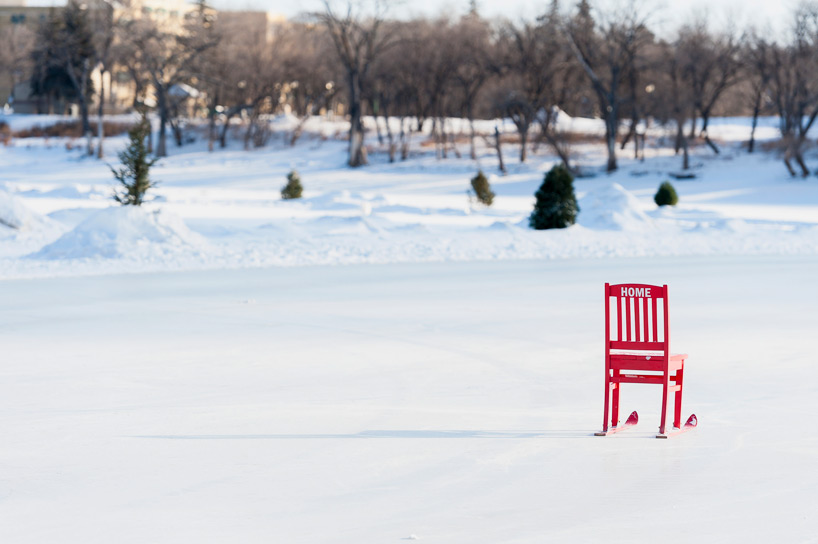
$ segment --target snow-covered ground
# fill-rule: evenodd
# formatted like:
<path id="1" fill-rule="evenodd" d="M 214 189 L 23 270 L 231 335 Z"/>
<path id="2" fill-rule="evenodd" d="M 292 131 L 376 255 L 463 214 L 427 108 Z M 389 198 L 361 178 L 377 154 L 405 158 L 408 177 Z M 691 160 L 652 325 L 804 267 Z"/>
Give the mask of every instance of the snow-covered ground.
<path id="1" fill-rule="evenodd" d="M 520 166 L 513 145 L 505 146 L 510 175 L 489 177 L 497 196 L 491 209 L 469 202 L 466 191 L 478 165 L 467 159 L 435 160 L 433 148 L 417 146 L 410 161 L 390 165 L 379 152 L 365 170 L 344 168 L 344 143 L 332 139 L 337 125 L 319 125 L 293 149 L 276 139 L 265 149 L 247 152 L 235 147 L 209 154 L 201 142 L 173 152 L 155 167 L 156 199 L 142 209 L 121 209 L 112 202 L 113 178 L 107 166 L 55 140 L 19 140 L 0 150 L 0 335 L 4 363 L 0 367 L 0 543 L 214 542 L 365 543 L 416 540 L 445 543 L 636 542 L 814 542 L 818 518 L 818 434 L 813 423 L 818 382 L 812 339 L 818 329 L 818 181 L 791 179 L 774 156 L 740 151 L 747 123 L 718 119 L 709 133 L 724 140 L 723 156 L 694 151 L 696 180 L 672 181 L 682 199 L 676 209 L 656 209 L 651 197 L 681 160 L 655 144 L 644 163 L 623 157 L 620 172 L 575 181 L 582 211 L 577 225 L 561 231 L 534 232 L 525 227 L 535 191 L 554 159 L 541 150 Z M 614 437 L 592 437 L 602 422 L 602 284 L 607 281 L 669 284 L 674 351 L 688 352 L 684 414 L 700 417 L 697 430 L 666 442 L 655 440 L 660 398 L 658 387 L 624 386 L 622 410 L 639 410 L 640 426 Z M 291 168 L 299 169 L 306 192 L 302 201 L 280 201 L 279 192 Z M 582 166 L 597 170 L 605 162 L 599 146 L 577 146 Z M 490 149 L 481 148 L 479 166 L 491 174 L 497 167 Z M 108 142 L 111 164 L 122 138 Z M 772 138 L 774 125 L 768 119 L 762 137 Z"/>
<path id="2" fill-rule="evenodd" d="M 434 150 L 415 137 L 415 154 L 408 161 L 388 164 L 384 153 L 372 153 L 372 165 L 362 169 L 344 168 L 345 142 L 315 135 L 342 132 L 337 123 L 318 126 L 293 149 L 277 138 L 266 148 L 247 153 L 236 142 L 231 149 L 208 153 L 203 141 L 177 150 L 154 167 L 155 199 L 138 212 L 121 210 L 111 198 L 115 184 L 107 163 L 85 157 L 79 145 L 67 150 L 64 142 L 24 139 L 0 150 L 0 211 L 13 208 L 30 217 L 18 230 L 0 227 L 0 278 L 22 278 L 128 272 L 337 264 L 683 255 L 815 254 L 818 250 L 818 182 L 790 178 L 780 162 L 766 152 L 748 156 L 736 143 L 748 134 L 746 123 L 715 120 L 710 135 L 725 138 L 723 155 L 715 158 L 707 148 L 696 149 L 693 160 L 696 180 L 672 180 L 682 200 L 675 209 L 658 209 L 652 199 L 659 184 L 680 169 L 680 159 L 653 139 L 646 162 L 635 161 L 624 151 L 619 172 L 575 181 L 581 210 L 577 226 L 561 231 L 534 232 L 527 227 L 536 189 L 555 160 L 541 149 L 525 165 L 516 161 L 517 146 L 505 145 L 509 175 L 497 176 L 494 150 L 481 146 L 479 159 L 435 159 Z M 469 180 L 480 167 L 487 172 L 497 197 L 491 209 L 468 200 Z M 282 201 L 279 192 L 292 168 L 299 170 L 306 191 L 302 200 Z M 600 145 L 577 145 L 577 158 L 587 171 L 599 171 L 604 159 Z M 107 143 L 109 163 L 116 164 L 115 150 L 125 144 L 122 136 Z M 772 137 L 770 122 L 766 119 L 761 136 Z"/>
<path id="3" fill-rule="evenodd" d="M 0 281 L 0 342 L 4 347 L 0 378 L 0 541 L 17 543 L 284 542 L 293 544 L 401 542 L 411 538 L 448 544 L 480 542 L 813 542 L 818 521 L 818 432 L 814 421 L 818 382 L 812 339 L 818 329 L 817 258 L 747 256 L 365 265 Z M 660 400 L 658 387 L 624 386 L 623 411 L 639 410 L 640 426 L 619 436 L 593 437 L 602 423 L 602 282 L 636 280 L 670 284 L 673 345 L 688 353 L 684 414 L 697 413 L 698 429 L 668 441 L 655 440 Z"/>

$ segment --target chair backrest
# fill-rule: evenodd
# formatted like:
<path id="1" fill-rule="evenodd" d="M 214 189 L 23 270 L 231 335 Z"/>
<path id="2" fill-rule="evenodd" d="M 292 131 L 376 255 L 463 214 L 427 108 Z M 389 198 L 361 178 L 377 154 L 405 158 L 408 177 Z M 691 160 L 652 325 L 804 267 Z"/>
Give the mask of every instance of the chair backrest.
<path id="1" fill-rule="evenodd" d="M 606 353 L 611 350 L 646 351 L 661 351 L 669 355 L 668 292 L 667 285 L 660 286 L 640 284 L 626 284 L 610 285 L 605 283 L 605 305 Z"/>

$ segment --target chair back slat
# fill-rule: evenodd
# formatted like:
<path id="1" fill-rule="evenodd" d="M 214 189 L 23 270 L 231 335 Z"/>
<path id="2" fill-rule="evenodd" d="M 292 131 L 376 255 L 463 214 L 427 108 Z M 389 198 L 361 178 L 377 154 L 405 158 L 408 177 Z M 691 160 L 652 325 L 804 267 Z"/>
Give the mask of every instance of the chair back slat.
<path id="1" fill-rule="evenodd" d="M 632 329 L 631 316 L 631 300 L 625 297 L 626 321 L 625 319 L 626 340 L 631 342 L 631 333 Z"/>
<path id="2" fill-rule="evenodd" d="M 649 321 L 648 314 L 648 301 L 647 297 L 642 299 L 643 307 L 643 326 L 642 330 L 643 332 L 642 341 L 647 342 L 649 341 L 648 330 L 649 332 L 648 321 Z"/>
<path id="3" fill-rule="evenodd" d="M 606 284 L 606 296 L 616 298 L 616 315 L 606 314 L 606 337 L 609 343 L 608 349 L 648 350 L 653 351 L 666 350 L 668 342 L 667 309 L 667 287 L 641 284 L 624 284 L 612 285 Z M 659 325 L 660 311 L 663 323 Z M 615 325 L 611 324 L 611 319 L 616 321 Z"/>

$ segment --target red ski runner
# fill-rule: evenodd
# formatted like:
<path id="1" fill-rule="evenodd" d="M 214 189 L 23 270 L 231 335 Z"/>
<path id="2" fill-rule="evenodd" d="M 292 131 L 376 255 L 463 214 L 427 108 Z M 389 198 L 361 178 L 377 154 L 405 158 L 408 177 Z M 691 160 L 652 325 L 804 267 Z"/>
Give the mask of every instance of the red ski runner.
<path id="1" fill-rule="evenodd" d="M 594 433 L 596 437 L 597 436 L 604 436 L 615 433 L 620 432 L 634 426 L 638 423 L 638 415 L 636 411 L 633 411 L 628 418 L 624 423 L 617 426 L 611 427 L 607 430 Z"/>

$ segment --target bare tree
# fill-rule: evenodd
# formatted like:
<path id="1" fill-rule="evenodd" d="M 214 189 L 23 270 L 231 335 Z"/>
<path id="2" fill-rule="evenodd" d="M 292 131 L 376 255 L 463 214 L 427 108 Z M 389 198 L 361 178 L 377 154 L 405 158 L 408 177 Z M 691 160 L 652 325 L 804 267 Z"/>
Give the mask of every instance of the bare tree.
<path id="1" fill-rule="evenodd" d="M 171 122 L 174 104 L 171 89 L 187 82 L 194 76 L 195 58 L 218 43 L 218 38 L 209 31 L 211 21 L 207 19 L 207 14 L 202 11 L 189 20 L 184 31 L 179 34 L 159 27 L 154 21 L 147 19 L 132 22 L 125 34 L 128 38 L 127 46 L 133 54 L 129 60 L 132 74 L 143 73 L 147 75 L 155 94 L 159 113 L 160 123 L 156 153 L 158 157 L 167 156 L 166 135 L 167 127 Z"/>
<path id="2" fill-rule="evenodd" d="M 493 67 L 498 63 L 493 57 L 492 31 L 489 24 L 478 16 L 473 9 L 469 14 L 464 17 L 452 28 L 451 32 L 454 44 L 453 50 L 454 60 L 453 80 L 460 92 L 459 97 L 463 112 L 469 122 L 470 134 L 470 158 L 476 160 L 475 133 L 474 123 L 478 95 L 494 72 Z"/>
<path id="3" fill-rule="evenodd" d="M 336 82 L 341 81 L 343 76 L 337 66 L 332 60 L 333 56 L 332 51 L 333 45 L 325 28 L 307 24 L 299 23 L 290 25 L 280 39 L 283 45 L 277 48 L 277 57 L 282 64 L 283 78 L 291 83 L 290 95 L 292 110 L 299 120 L 290 137 L 290 145 L 295 145 L 303 132 L 306 122 L 313 116 L 317 115 L 325 108 L 330 108 L 333 100 L 338 93 L 340 86 Z"/>
<path id="4" fill-rule="evenodd" d="M 219 98 L 223 122 L 219 140 L 222 148 L 226 147 L 227 134 L 232 118 L 242 116 L 247 122 L 244 138 L 245 150 L 253 145 L 258 147 L 264 144 L 269 134 L 266 121 L 262 119 L 262 114 L 274 112 L 279 106 L 279 97 L 289 89 L 283 75 L 283 62 L 280 53 L 289 40 L 281 27 L 276 27 L 271 41 L 267 40 L 265 28 L 253 30 L 241 28 L 242 20 L 234 20 L 229 23 L 218 23 L 218 35 L 221 39 L 219 47 L 207 53 L 214 59 L 214 65 L 209 67 L 206 61 L 201 68 L 201 72 L 218 83 L 215 90 Z"/>
<path id="5" fill-rule="evenodd" d="M 549 19 L 538 24 L 524 22 L 518 26 L 508 25 L 504 28 L 504 40 L 507 53 L 505 65 L 508 75 L 509 91 L 500 107 L 513 121 L 519 134 L 521 143 L 520 162 L 526 161 L 529 130 L 541 113 L 549 118 L 542 120 L 542 127 L 550 127 L 555 106 L 560 102 L 559 94 L 564 90 L 562 77 L 567 66 L 566 60 L 564 56 L 565 46 L 558 31 L 557 21 Z"/>
<path id="6" fill-rule="evenodd" d="M 89 21 L 93 34 L 94 62 L 99 72 L 99 87 L 97 91 L 97 106 L 98 110 L 97 133 L 97 158 L 102 159 L 104 155 L 104 113 L 106 93 L 105 84 L 106 74 L 110 74 L 115 62 L 115 40 L 117 39 L 118 19 L 115 15 L 115 8 L 127 4 L 130 0 L 118 0 L 116 7 L 113 0 L 93 0 L 90 5 L 90 14 Z"/>
<path id="7" fill-rule="evenodd" d="M 616 140 L 623 101 L 626 95 L 623 90 L 626 79 L 636 68 L 638 57 L 646 46 L 653 38 L 646 24 L 646 16 L 638 9 L 635 1 L 631 2 L 628 8 L 610 12 L 598 24 L 591 16 L 590 7 L 586 0 L 581 0 L 578 14 L 564 26 L 566 36 L 576 58 L 589 80 L 597 100 L 600 113 L 605 122 L 608 157 L 607 171 L 617 170 Z"/>
<path id="8" fill-rule="evenodd" d="M 354 167 L 365 165 L 367 161 L 364 145 L 363 106 L 363 91 L 362 86 L 376 57 L 383 52 L 390 39 L 389 35 L 380 32 L 387 4 L 381 0 L 375 0 L 373 12 L 368 17 L 360 13 L 360 5 L 355 6 L 349 1 L 343 14 L 334 9 L 329 0 L 324 0 L 324 12 L 317 15 L 327 28 L 335 46 L 336 52 L 346 72 L 348 99 L 348 113 L 350 117 L 349 148 L 348 165 Z"/>
<path id="9" fill-rule="evenodd" d="M 775 45 L 771 47 L 772 71 L 770 81 L 770 92 L 779 114 L 785 165 L 792 176 L 797 175 L 790 161 L 795 160 L 805 178 L 810 173 L 804 161 L 803 149 L 807 134 L 818 116 L 818 73 L 814 61 L 818 51 L 818 3 L 804 3 L 797 9 L 790 43 L 785 45 Z"/>
<path id="10" fill-rule="evenodd" d="M 769 86 L 773 70 L 771 54 L 772 46 L 768 41 L 761 37 L 755 32 L 751 32 L 742 53 L 743 72 L 749 84 L 748 100 L 752 111 L 751 133 L 748 145 L 748 152 L 753 154 L 755 146 L 755 134 L 759 116 L 769 98 Z"/>
<path id="11" fill-rule="evenodd" d="M 685 44 L 687 59 L 686 77 L 687 83 L 691 86 L 695 109 L 691 125 L 691 137 L 695 137 L 696 121 L 695 114 L 701 117 L 702 121 L 700 133 L 708 145 L 717 155 L 721 151 L 708 135 L 708 124 L 714 107 L 726 90 L 737 82 L 741 65 L 739 56 L 740 44 L 732 32 L 714 33 L 708 30 L 705 19 L 699 19 L 685 26 L 680 31 L 680 38 Z"/>
<path id="12" fill-rule="evenodd" d="M 688 77 L 690 58 L 686 49 L 687 43 L 684 33 L 679 35 L 674 43 L 661 42 L 659 46 L 662 70 L 656 77 L 656 93 L 663 98 L 654 107 L 653 112 L 661 121 L 671 121 L 675 124 L 677 148 L 683 152 L 683 163 L 682 167 L 685 171 L 690 168 L 688 135 L 685 131 L 685 126 L 692 118 L 695 107 L 695 101 Z"/>

